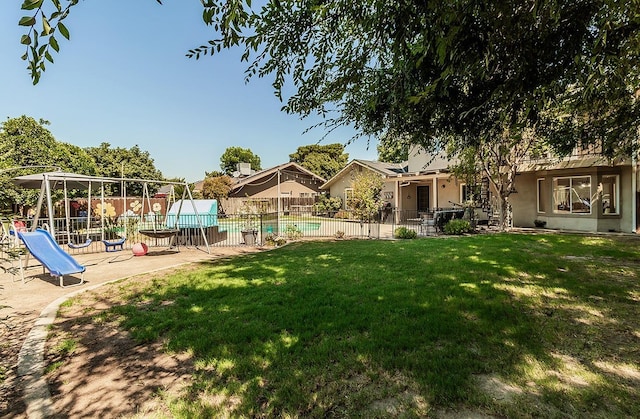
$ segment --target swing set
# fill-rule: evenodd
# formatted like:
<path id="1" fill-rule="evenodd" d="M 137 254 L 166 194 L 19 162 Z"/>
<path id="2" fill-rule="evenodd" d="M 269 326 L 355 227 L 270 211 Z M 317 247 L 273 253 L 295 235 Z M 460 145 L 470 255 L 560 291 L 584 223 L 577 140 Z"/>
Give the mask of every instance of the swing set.
<path id="1" fill-rule="evenodd" d="M 193 197 L 187 183 L 139 179 L 97 177 L 57 171 L 17 177 L 13 179 L 14 183 L 25 188 L 40 189 L 37 205 L 31 228 L 33 230 L 47 221 L 40 222 L 45 208 L 48 219 L 48 228 L 53 238 L 63 236 L 69 249 L 81 249 L 89 247 L 95 241 L 95 237 L 98 233 L 107 253 L 122 250 L 127 237 L 127 229 L 132 227 L 127 221 L 127 209 L 126 182 L 143 183 L 143 195 L 137 232 L 144 236 L 157 239 L 170 237 L 170 247 L 174 245 L 175 239 L 180 232 L 178 221 L 184 200 L 190 200 L 195 209 Z M 122 193 L 124 221 L 120 238 L 106 237 L 107 226 L 106 222 L 104 189 L 105 184 L 122 182 Z M 148 187 L 148 183 L 171 185 L 167 210 L 172 201 L 176 203 L 175 186 L 180 185 L 184 188 L 177 215 L 171 220 L 173 225 L 168 225 L 168 220 L 162 220 L 162 216 L 153 210 Z M 72 232 L 71 203 L 68 193 L 72 190 L 87 190 L 87 214 L 77 220 L 83 219 L 85 226 L 85 232 L 80 229 Z M 55 190 L 62 190 L 64 197 L 64 227 L 56 231 L 52 193 Z M 91 229 L 92 221 L 92 210 L 91 203 L 95 195 L 93 191 L 99 187 L 100 191 L 101 210 L 99 216 L 100 227 Z M 196 221 L 205 244 L 209 254 L 210 248 L 200 216 L 196 213 Z"/>

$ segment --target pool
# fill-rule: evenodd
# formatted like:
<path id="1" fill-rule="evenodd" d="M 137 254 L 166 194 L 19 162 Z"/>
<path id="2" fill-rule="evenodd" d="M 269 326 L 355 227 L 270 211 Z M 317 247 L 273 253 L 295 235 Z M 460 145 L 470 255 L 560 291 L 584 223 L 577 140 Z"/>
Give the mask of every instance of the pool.
<path id="1" fill-rule="evenodd" d="M 304 233 L 306 232 L 319 231 L 322 222 L 285 222 L 280 224 L 280 232 L 285 232 L 288 226 L 292 225 L 297 227 L 301 231 Z M 220 230 L 225 230 L 232 233 L 235 232 L 240 232 L 243 228 L 242 223 L 226 223 L 221 220 L 218 224 Z M 275 222 L 272 223 L 268 222 L 263 222 L 262 228 L 266 234 L 274 232 Z"/>

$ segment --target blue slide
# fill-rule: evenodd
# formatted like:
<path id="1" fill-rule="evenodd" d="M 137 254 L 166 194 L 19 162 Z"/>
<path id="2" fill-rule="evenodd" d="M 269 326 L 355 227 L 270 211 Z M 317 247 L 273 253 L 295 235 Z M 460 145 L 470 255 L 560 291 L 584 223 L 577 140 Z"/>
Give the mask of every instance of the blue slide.
<path id="1" fill-rule="evenodd" d="M 76 273 L 84 273 L 86 268 L 81 265 L 58 245 L 47 230 L 38 229 L 32 232 L 18 232 L 18 236 L 23 242 L 30 253 L 50 272 L 51 276 L 59 277 L 60 281 L 60 286 L 64 288 L 63 281 L 63 276 Z M 81 279 L 78 285 L 83 283 L 83 274 Z"/>

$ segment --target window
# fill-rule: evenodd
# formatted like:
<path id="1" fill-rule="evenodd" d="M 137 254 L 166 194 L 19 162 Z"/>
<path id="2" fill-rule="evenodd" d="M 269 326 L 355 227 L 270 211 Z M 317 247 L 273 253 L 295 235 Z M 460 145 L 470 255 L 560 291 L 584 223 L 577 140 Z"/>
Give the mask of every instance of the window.
<path id="1" fill-rule="evenodd" d="M 537 180 L 537 212 L 540 213 L 545 213 L 546 211 L 546 204 L 545 193 L 546 187 L 545 180 L 546 179 L 542 178 Z"/>
<path id="2" fill-rule="evenodd" d="M 603 213 L 609 215 L 619 215 L 619 179 L 618 175 L 604 175 L 602 178 L 601 188 Z"/>
<path id="3" fill-rule="evenodd" d="M 351 188 L 346 188 L 344 191 L 344 209 L 348 210 L 351 209 L 351 201 L 353 198 L 353 189 Z"/>
<path id="4" fill-rule="evenodd" d="M 481 184 L 473 185 L 461 184 L 460 189 L 460 202 L 463 203 L 474 200 L 480 199 L 481 189 Z"/>
<path id="5" fill-rule="evenodd" d="M 591 214 L 591 181 L 590 176 L 583 176 L 581 177 L 565 177 L 553 179 L 553 212 L 563 214 Z"/>

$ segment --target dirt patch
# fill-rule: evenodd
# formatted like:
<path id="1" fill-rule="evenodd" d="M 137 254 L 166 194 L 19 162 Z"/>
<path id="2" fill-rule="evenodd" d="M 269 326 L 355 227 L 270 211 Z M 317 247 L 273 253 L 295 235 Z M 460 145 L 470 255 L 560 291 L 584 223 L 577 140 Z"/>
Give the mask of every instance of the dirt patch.
<path id="1" fill-rule="evenodd" d="M 55 321 L 47 343 L 45 363 L 50 369 L 46 377 L 51 394 L 52 412 L 64 412 L 64 417 L 124 417 L 151 413 L 170 415 L 159 394 L 167 392 L 171 394 L 178 392 L 188 383 L 193 367 L 190 357 L 184 354 L 168 354 L 164 352 L 161 343 L 139 344 L 113 322 L 103 321 L 98 315 L 104 310 L 118 303 L 118 287 L 110 287 L 99 293 L 87 293 L 75 299 L 73 304 L 61 308 Z M 150 274 L 135 279 L 135 288 L 146 286 L 153 279 Z"/>
<path id="2" fill-rule="evenodd" d="M 26 417 L 26 407 L 22 400 L 22 389 L 19 381 L 16 376 L 18 354 L 23 342 L 40 312 L 39 310 L 19 310 L 11 311 L 12 307 L 4 307 L 0 312 L 1 317 L 0 328 L 0 375 L 5 380 L 0 387 L 0 417 Z"/>
<path id="3" fill-rule="evenodd" d="M 47 377 L 52 395 L 53 411 L 61 413 L 59 417 L 108 417 L 129 416 L 151 411 L 163 412 L 157 393 L 181 387 L 190 373 L 189 358 L 164 354 L 160 345 L 139 345 L 111 324 L 92 324 L 87 319 L 90 314 L 88 307 L 81 304 L 77 307 L 72 306 L 54 323 L 60 329 L 60 335 L 52 335 L 47 342 L 47 348 L 69 347 L 69 342 L 65 342 L 71 335 L 76 342 L 72 353 L 63 359 L 58 348 L 45 361 L 45 366 L 54 361 L 58 366 Z M 76 291 L 83 292 L 76 299 L 92 302 L 91 311 L 106 307 L 111 304 L 102 291 L 85 291 L 91 287 L 111 280 L 140 275 L 127 281 L 135 284 L 161 274 L 158 269 L 179 270 L 197 267 L 183 263 L 203 261 L 256 252 L 263 249 L 246 247 L 242 248 L 217 248 L 209 255 L 199 250 L 186 249 L 159 257 L 132 258 L 123 253 L 115 264 L 112 256 L 90 254 L 75 256 L 81 264 L 86 264 L 85 283 L 77 288 L 60 288 L 55 278 L 41 274 L 41 268 L 37 267 L 27 273 L 28 279 L 23 283 L 3 274 L 0 292 L 0 417 L 27 418 L 21 383 L 17 376 L 18 355 L 25 339 L 42 311 L 52 301 Z M 142 273 L 151 271 L 158 273 L 148 275 Z"/>

